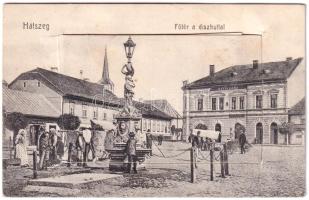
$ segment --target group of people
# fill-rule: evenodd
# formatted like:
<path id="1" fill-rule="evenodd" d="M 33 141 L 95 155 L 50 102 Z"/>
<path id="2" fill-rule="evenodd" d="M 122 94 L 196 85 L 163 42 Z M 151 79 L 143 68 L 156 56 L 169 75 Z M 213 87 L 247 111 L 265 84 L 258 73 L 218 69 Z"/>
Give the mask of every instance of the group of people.
<path id="1" fill-rule="evenodd" d="M 192 142 L 192 147 L 196 147 L 200 149 L 201 150 L 209 151 L 214 143 L 215 142 L 220 143 L 221 141 L 221 133 L 219 133 L 218 138 L 219 139 L 213 140 L 210 138 L 206 137 L 204 141 L 204 138 L 200 136 L 200 131 L 198 131 L 196 136 L 195 136 L 191 134 L 188 139 L 191 144 Z M 241 151 L 241 154 L 245 154 L 245 145 L 247 142 L 245 131 L 244 129 L 241 129 L 240 132 L 238 139 L 238 143 Z"/>
<path id="2" fill-rule="evenodd" d="M 200 131 L 198 131 L 196 136 L 195 136 L 191 134 L 188 139 L 190 144 L 191 143 L 192 143 L 192 147 L 196 147 L 200 149 L 201 150 L 207 151 L 211 149 L 211 148 L 215 141 L 216 142 L 220 143 L 221 141 L 221 133 L 219 133 L 218 138 L 219 139 L 214 140 L 210 138 L 206 137 L 204 138 L 200 136 Z"/>
<path id="3" fill-rule="evenodd" d="M 77 137 L 75 146 L 77 151 L 77 165 L 79 166 L 83 165 L 84 166 L 88 165 L 85 163 L 88 161 L 88 157 L 90 150 L 92 153 L 92 160 L 94 160 L 96 159 L 95 150 L 93 143 L 93 136 L 92 131 L 88 128 L 83 128 L 79 133 Z"/>
<path id="4" fill-rule="evenodd" d="M 39 169 L 41 170 L 45 170 L 48 168 L 47 167 L 55 165 L 60 163 L 64 154 L 64 144 L 60 135 L 56 130 L 56 129 L 52 128 L 49 132 L 47 131 L 42 127 L 41 127 L 39 131 L 40 132 L 38 148 L 39 152 L 40 159 L 39 162 Z"/>
<path id="5" fill-rule="evenodd" d="M 51 166 L 60 163 L 64 154 L 64 144 L 62 141 L 61 136 L 57 133 L 56 129 L 52 128 L 49 132 L 47 131 L 42 127 L 39 130 L 39 136 L 38 147 L 40 160 L 39 161 L 39 169 L 47 169 L 48 166 Z M 20 129 L 15 139 L 15 157 L 20 159 L 21 167 L 28 167 L 29 165 L 27 149 L 26 136 L 27 133 L 25 129 Z"/>

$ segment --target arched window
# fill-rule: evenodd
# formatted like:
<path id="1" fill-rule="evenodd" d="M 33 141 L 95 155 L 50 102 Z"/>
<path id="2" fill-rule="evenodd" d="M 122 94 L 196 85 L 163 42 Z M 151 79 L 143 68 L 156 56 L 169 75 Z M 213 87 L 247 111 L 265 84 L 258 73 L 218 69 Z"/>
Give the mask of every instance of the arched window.
<path id="1" fill-rule="evenodd" d="M 218 122 L 215 126 L 215 131 L 217 131 L 221 132 L 221 126 Z"/>
<path id="2" fill-rule="evenodd" d="M 238 139 L 240 134 L 240 130 L 243 129 L 241 130 L 245 130 L 245 127 L 239 123 L 237 123 L 236 122 L 234 131 L 235 135 L 234 133 L 235 139 Z"/>
<path id="3" fill-rule="evenodd" d="M 270 141 L 271 144 L 278 144 L 278 127 L 277 123 L 272 123 L 270 127 L 271 130 Z"/>

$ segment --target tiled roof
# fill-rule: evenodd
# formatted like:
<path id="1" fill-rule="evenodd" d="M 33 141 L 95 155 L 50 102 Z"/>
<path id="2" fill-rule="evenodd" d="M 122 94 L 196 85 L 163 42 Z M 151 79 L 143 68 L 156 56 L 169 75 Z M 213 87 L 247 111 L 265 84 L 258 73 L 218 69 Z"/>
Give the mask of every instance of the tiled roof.
<path id="1" fill-rule="evenodd" d="M 22 91 L 7 89 L 9 88 L 4 87 L 3 90 L 3 106 L 5 111 L 10 113 L 13 112 L 19 112 L 24 114 L 27 115 L 37 116 L 50 117 L 56 118 L 60 116 L 61 112 L 50 103 L 43 95 L 37 94 Z"/>
<path id="2" fill-rule="evenodd" d="M 171 120 L 172 118 L 172 117 L 168 115 L 159 109 L 148 103 L 141 102 L 139 101 L 135 101 L 134 99 L 133 103 L 134 107 L 141 111 L 141 113 L 143 117 L 147 117 L 151 118 L 160 119 Z M 124 106 L 124 98 L 121 98 L 121 101 Z"/>
<path id="3" fill-rule="evenodd" d="M 305 97 L 302 99 L 289 110 L 288 113 L 290 115 L 305 115 L 306 109 L 306 102 Z"/>
<path id="4" fill-rule="evenodd" d="M 155 100 L 146 100 L 143 102 L 150 104 L 154 106 L 160 110 L 164 112 L 173 118 L 181 118 L 180 114 L 176 111 L 166 99 L 159 99 Z"/>
<path id="5" fill-rule="evenodd" d="M 96 94 L 96 100 L 102 100 L 105 102 L 112 103 L 119 106 L 119 100 L 116 95 L 111 92 L 107 90 L 104 90 L 104 99 L 102 96 L 104 86 L 100 84 L 94 83 L 80 79 L 72 77 L 62 74 L 48 70 L 40 68 L 36 68 L 36 69 L 23 73 L 13 81 L 10 85 L 14 83 L 17 80 L 22 80 L 37 79 L 43 82 L 48 86 L 59 93 L 64 96 L 72 96 L 85 98 L 89 99 L 93 99 Z"/>
<path id="6" fill-rule="evenodd" d="M 231 85 L 256 83 L 272 81 L 278 81 L 287 79 L 302 60 L 302 58 L 297 58 L 297 59 L 286 61 L 271 62 L 265 63 L 259 63 L 258 69 L 253 69 L 253 64 L 241 65 L 237 65 L 226 68 L 217 72 L 212 76 L 208 76 L 188 84 L 183 88 L 185 89 L 202 88 L 209 87 L 217 85 Z"/>

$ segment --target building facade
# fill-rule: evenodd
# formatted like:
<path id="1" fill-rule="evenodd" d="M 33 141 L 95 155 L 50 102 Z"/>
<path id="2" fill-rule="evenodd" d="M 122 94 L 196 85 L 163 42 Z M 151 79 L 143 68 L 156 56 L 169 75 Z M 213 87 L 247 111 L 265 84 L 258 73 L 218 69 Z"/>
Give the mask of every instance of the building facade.
<path id="1" fill-rule="evenodd" d="M 305 135 L 306 111 L 306 102 L 304 97 L 303 99 L 296 104 L 290 109 L 288 113 L 289 117 L 289 121 L 293 126 L 293 132 L 289 137 L 289 144 L 296 145 L 304 145 L 305 143 Z"/>
<path id="2" fill-rule="evenodd" d="M 215 66 L 211 64 L 210 68 L 209 76 L 190 83 L 184 80 L 183 87 L 183 128 L 184 132 L 183 139 L 188 138 L 190 131 L 200 124 L 206 125 L 208 129 L 221 131 L 223 138 L 228 138 L 237 139 L 239 134 L 239 129 L 245 128 L 248 142 L 260 144 L 282 144 L 286 143 L 286 137 L 279 133 L 279 126 L 284 122 L 288 122 L 287 89 L 288 79 L 292 73 L 302 60 L 302 58 L 294 59 L 289 58 L 284 61 L 265 63 L 259 63 L 256 59 L 253 64 L 245 65 L 238 65 L 226 68 L 218 72 L 215 72 Z"/>
<path id="3" fill-rule="evenodd" d="M 48 131 L 52 128 L 59 130 L 57 123 L 57 119 L 60 114 L 60 110 L 53 106 L 43 95 L 37 94 L 21 91 L 8 89 L 7 87 L 3 87 L 3 102 L 4 116 L 15 112 L 22 113 L 26 117 L 28 121 L 28 126 L 24 129 L 27 131 L 26 138 L 27 146 L 31 147 L 30 148 L 38 146 L 39 135 L 39 131 L 40 127 L 44 127 Z M 4 145 L 8 145 L 8 142 L 11 142 L 11 147 L 13 142 L 13 132 L 4 126 L 3 143 Z"/>
<path id="4" fill-rule="evenodd" d="M 108 121 L 111 123 L 114 117 L 122 106 L 119 100 L 119 98 L 110 91 L 104 88 L 104 85 L 91 82 L 75 78 L 41 68 L 38 68 L 24 73 L 17 77 L 9 86 L 11 89 L 29 92 L 43 95 L 56 108 L 60 110 L 60 114 L 72 114 L 79 117 L 81 121 L 81 126 L 90 126 L 90 120 Z M 42 113 L 44 113 L 43 109 Z"/>

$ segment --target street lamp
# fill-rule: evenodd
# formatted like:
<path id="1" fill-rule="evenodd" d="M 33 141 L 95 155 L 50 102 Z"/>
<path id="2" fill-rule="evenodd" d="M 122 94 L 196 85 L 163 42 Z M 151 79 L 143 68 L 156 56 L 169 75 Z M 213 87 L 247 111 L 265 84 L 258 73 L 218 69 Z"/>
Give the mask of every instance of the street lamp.
<path id="1" fill-rule="evenodd" d="M 132 58 L 136 44 L 134 43 L 130 36 L 129 36 L 128 40 L 124 43 L 124 46 L 127 59 L 128 57 L 128 61 L 129 63 L 131 58 Z"/>

